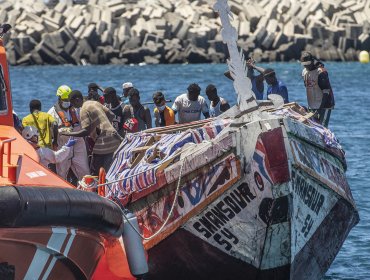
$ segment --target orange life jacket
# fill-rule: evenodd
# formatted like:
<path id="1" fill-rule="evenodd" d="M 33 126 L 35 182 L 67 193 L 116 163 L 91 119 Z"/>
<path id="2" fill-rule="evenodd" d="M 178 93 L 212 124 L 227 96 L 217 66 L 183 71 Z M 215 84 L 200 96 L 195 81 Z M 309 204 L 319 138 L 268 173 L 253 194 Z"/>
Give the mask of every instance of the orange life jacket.
<path id="1" fill-rule="evenodd" d="M 79 120 L 78 120 L 76 112 L 74 108 L 70 107 L 68 110 L 72 119 L 71 121 L 66 117 L 65 112 L 59 105 L 60 104 L 57 104 L 54 106 L 57 113 L 63 124 L 58 127 L 73 127 L 79 124 Z"/>

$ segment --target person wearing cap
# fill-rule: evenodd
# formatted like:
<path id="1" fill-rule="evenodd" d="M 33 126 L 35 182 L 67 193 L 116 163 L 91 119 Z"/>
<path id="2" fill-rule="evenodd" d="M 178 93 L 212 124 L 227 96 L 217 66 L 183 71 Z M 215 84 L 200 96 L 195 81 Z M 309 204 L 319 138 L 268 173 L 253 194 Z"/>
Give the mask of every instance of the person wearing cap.
<path id="1" fill-rule="evenodd" d="M 146 129 L 148 129 L 152 127 L 152 120 L 150 111 L 148 107 L 144 106 L 140 103 L 140 94 L 137 88 L 131 88 L 128 93 L 128 94 L 130 105 L 125 106 L 124 111 L 124 121 L 125 123 L 127 119 L 131 118 L 135 118 L 138 124 L 138 131 L 142 131 Z"/>
<path id="2" fill-rule="evenodd" d="M 107 108 L 98 102 L 89 100 L 84 101 L 82 93 L 77 90 L 73 90 L 69 96 L 72 106 L 76 108 L 81 108 L 80 110 L 81 130 L 71 132 L 67 131 L 63 131 L 62 134 L 67 136 L 82 137 L 96 134 L 95 142 L 92 153 L 91 170 L 91 175 L 98 175 L 101 166 L 107 171 L 108 171 L 113 159 L 113 154 L 119 146 L 122 139 L 114 128 L 111 123 L 115 115 Z"/>
<path id="3" fill-rule="evenodd" d="M 116 91 L 113 87 L 109 87 L 104 89 L 104 99 L 107 106 L 114 114 L 115 116 L 112 121 L 113 126 L 119 134 L 119 135 L 123 137 L 125 133 L 124 128 L 123 130 L 124 118 L 124 108 L 125 106 L 122 101 L 120 101 L 116 93 Z"/>
<path id="4" fill-rule="evenodd" d="M 159 91 L 153 94 L 153 101 L 156 107 L 155 106 L 154 111 L 155 123 L 156 127 L 163 127 L 176 124 L 175 123 L 175 114 L 171 108 L 167 106 L 166 107 L 166 102 L 164 94 Z"/>
<path id="5" fill-rule="evenodd" d="M 72 153 L 71 149 L 76 142 L 76 140 L 70 138 L 61 148 L 56 151 L 46 147 L 40 147 L 38 143 L 38 139 L 39 137 L 37 128 L 33 126 L 26 126 L 22 131 L 22 135 L 27 141 L 36 151 L 40 159 L 40 163 L 44 166 L 48 168 L 49 164 L 53 164 L 62 163 L 68 160 L 68 159 Z"/>
<path id="6" fill-rule="evenodd" d="M 267 92 L 267 98 L 272 94 L 280 95 L 284 101 L 284 103 L 289 103 L 288 90 L 285 84 L 281 81 L 277 79 L 274 69 L 268 68 L 263 71 L 263 75 L 265 80 L 268 85 Z"/>
<path id="7" fill-rule="evenodd" d="M 205 118 L 210 118 L 208 106 L 206 101 L 200 94 L 201 89 L 198 84 L 194 83 L 188 86 L 187 90 L 188 92 L 181 95 L 176 98 L 174 103 L 172 106 L 172 110 L 177 114 L 178 112 L 178 120 L 180 124 L 196 121 L 200 120 L 202 112 Z"/>
<path id="8" fill-rule="evenodd" d="M 218 96 L 217 89 L 213 84 L 209 84 L 206 88 L 206 94 L 211 103 L 210 104 L 209 111 L 210 117 L 217 117 L 230 108 L 230 106 L 228 102 L 223 98 Z"/>
<path id="9" fill-rule="evenodd" d="M 58 128 L 55 119 L 50 114 L 41 111 L 41 102 L 38 100 L 31 100 L 29 104 L 30 114 L 26 116 L 22 119 L 22 123 L 23 127 L 29 126 L 33 126 L 37 128 L 38 132 L 38 146 L 43 147 L 52 148 L 57 146 Z"/>
<path id="10" fill-rule="evenodd" d="M 59 148 L 65 145 L 70 138 L 61 134 L 64 131 L 77 131 L 81 130 L 79 115 L 79 110 L 71 106 L 69 96 L 72 91 L 70 87 L 66 85 L 62 85 L 57 90 L 56 95 L 58 98 L 57 102 L 49 109 L 48 113 L 56 120 L 58 127 L 58 131 L 57 144 Z M 67 181 L 70 168 L 78 180 L 80 180 L 90 172 L 88 162 L 88 157 L 84 138 L 77 138 L 76 144 L 72 147 L 73 157 L 69 157 L 69 160 L 62 162 L 58 162 L 56 165 L 56 173 Z"/>
<path id="11" fill-rule="evenodd" d="M 123 90 L 121 99 L 124 104 L 126 105 L 130 104 L 129 102 L 128 93 L 130 90 L 131 89 L 134 87 L 132 83 L 130 82 L 126 82 L 122 84 L 122 90 Z"/>
<path id="12" fill-rule="evenodd" d="M 332 89 L 329 79 L 329 76 L 327 71 L 324 67 L 323 63 L 314 58 L 310 52 L 305 51 L 302 52 L 300 60 L 301 64 L 304 68 L 302 74 L 306 91 L 309 110 L 315 113 L 314 118 L 321 124 L 327 128 L 329 123 L 331 112 L 335 105 L 334 95 Z"/>
<path id="13" fill-rule="evenodd" d="M 98 101 L 102 104 L 105 102 L 103 97 L 99 95 L 98 90 L 103 91 L 101 87 L 95 83 L 90 83 L 88 86 L 88 93 L 87 100 L 91 100 Z"/>

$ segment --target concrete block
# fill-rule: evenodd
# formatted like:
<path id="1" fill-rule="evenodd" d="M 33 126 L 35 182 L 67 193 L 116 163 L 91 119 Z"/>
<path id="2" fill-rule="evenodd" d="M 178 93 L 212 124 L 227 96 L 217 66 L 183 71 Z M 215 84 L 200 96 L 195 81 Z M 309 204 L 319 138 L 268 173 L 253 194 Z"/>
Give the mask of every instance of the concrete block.
<path id="1" fill-rule="evenodd" d="M 356 39 L 362 34 L 363 30 L 363 25 L 357 24 L 347 24 L 346 26 L 345 24 L 346 36 L 346 37 L 352 39 Z"/>
<path id="2" fill-rule="evenodd" d="M 275 39 L 275 33 L 268 33 L 267 35 L 262 42 L 261 45 L 263 47 L 266 49 L 269 49 L 272 45 Z"/>
<path id="3" fill-rule="evenodd" d="M 87 26 L 81 36 L 76 38 L 80 38 L 84 39 L 92 46 L 96 45 L 98 42 L 98 37 L 96 33 L 95 25 L 94 24 L 90 24 L 92 25 Z"/>
<path id="4" fill-rule="evenodd" d="M 63 13 L 67 8 L 67 4 L 64 2 L 60 2 L 54 7 L 54 11 L 58 12 L 59 13 Z"/>
<path id="5" fill-rule="evenodd" d="M 126 10 L 126 5 L 124 4 L 121 4 L 117 5 L 110 7 L 110 9 L 114 17 L 117 17 L 122 15 Z"/>
<path id="6" fill-rule="evenodd" d="M 85 20 L 83 16 L 79 16 L 77 17 L 73 20 L 69 26 L 70 29 L 74 32 L 78 30 L 85 22 Z"/>

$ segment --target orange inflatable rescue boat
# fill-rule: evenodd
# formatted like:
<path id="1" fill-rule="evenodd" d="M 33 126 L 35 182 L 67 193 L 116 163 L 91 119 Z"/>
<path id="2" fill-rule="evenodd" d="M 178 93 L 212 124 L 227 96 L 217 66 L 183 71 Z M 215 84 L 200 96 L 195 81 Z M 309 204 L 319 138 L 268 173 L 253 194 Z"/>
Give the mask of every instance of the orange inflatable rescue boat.
<path id="1" fill-rule="evenodd" d="M 14 128 L 10 82 L 5 49 L 0 38 L 0 279 L 134 279 L 129 270 L 120 238 L 123 231 L 122 210 L 117 204 L 94 193 L 79 190 L 40 164 L 37 153 L 33 148 Z M 0 37 L 10 29 L 10 25 L 4 24 L 0 29 Z"/>

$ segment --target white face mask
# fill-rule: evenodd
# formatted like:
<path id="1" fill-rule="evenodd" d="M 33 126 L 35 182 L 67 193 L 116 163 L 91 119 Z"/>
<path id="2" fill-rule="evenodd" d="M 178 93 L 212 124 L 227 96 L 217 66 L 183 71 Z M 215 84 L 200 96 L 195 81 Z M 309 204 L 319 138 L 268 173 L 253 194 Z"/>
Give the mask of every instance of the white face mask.
<path id="1" fill-rule="evenodd" d="M 159 111 L 163 111 L 165 109 L 166 105 L 162 105 L 164 106 L 157 106 L 157 107 Z"/>
<path id="2" fill-rule="evenodd" d="M 61 105 L 63 108 L 69 108 L 70 106 L 70 102 L 62 102 Z"/>

